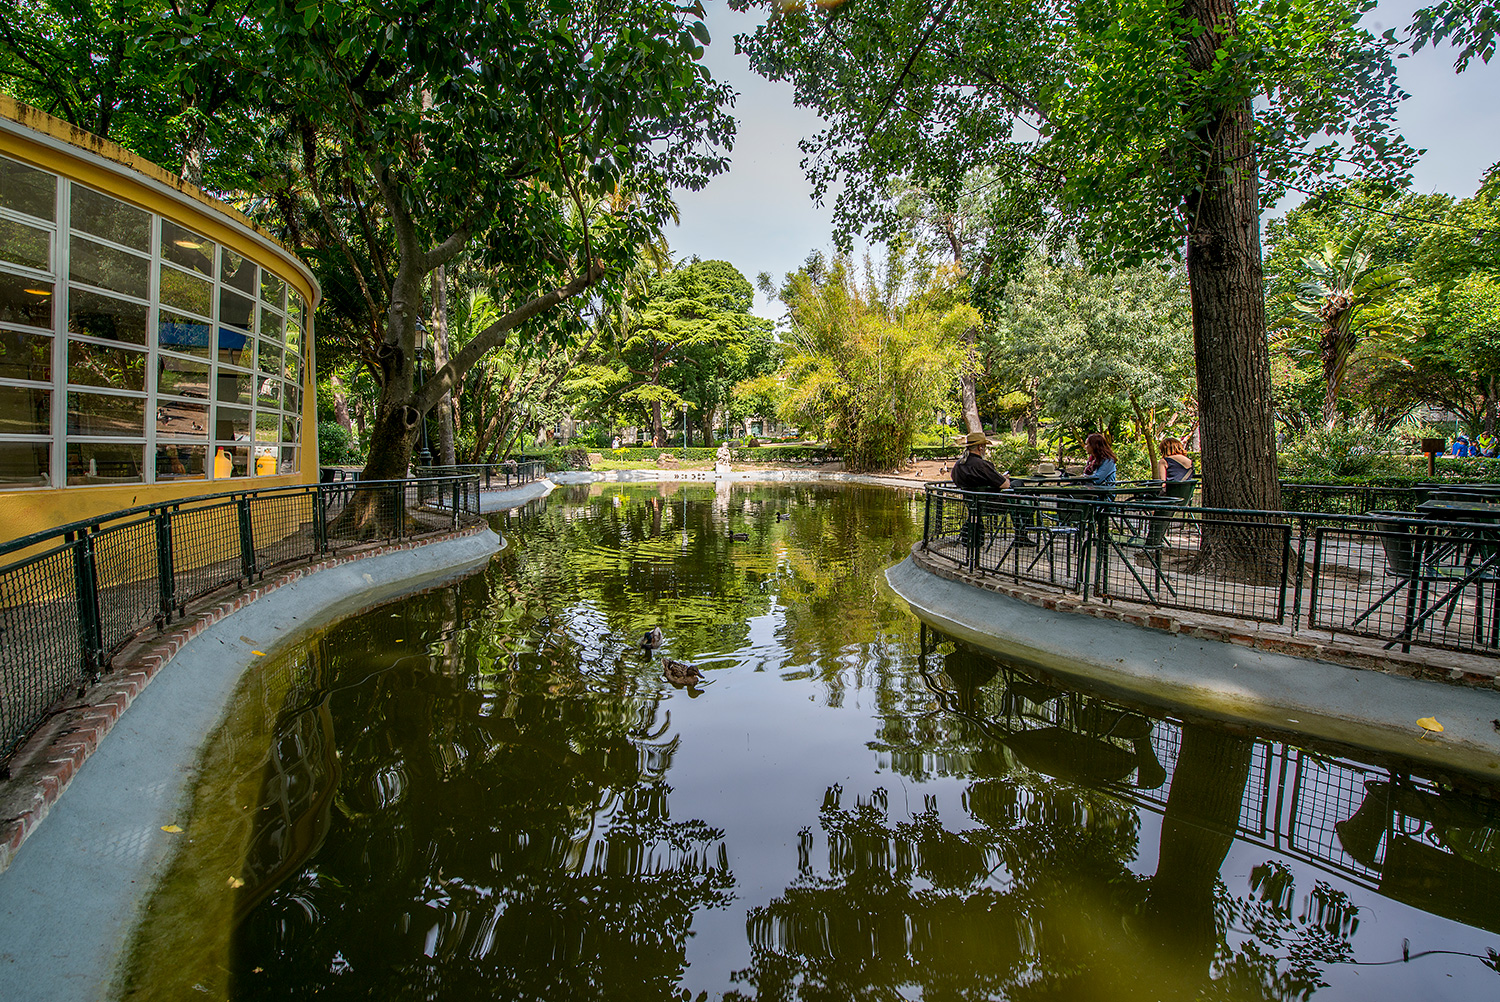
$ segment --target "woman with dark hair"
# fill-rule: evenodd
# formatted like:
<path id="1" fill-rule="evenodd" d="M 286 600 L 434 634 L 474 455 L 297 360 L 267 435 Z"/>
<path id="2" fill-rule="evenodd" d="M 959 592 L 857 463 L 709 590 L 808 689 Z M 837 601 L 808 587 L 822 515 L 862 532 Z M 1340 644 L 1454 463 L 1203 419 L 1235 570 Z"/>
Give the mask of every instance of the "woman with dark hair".
<path id="1" fill-rule="evenodd" d="M 1116 481 L 1116 471 L 1117 457 L 1110 447 L 1104 435 L 1099 433 L 1092 433 L 1085 439 L 1085 448 L 1089 458 L 1083 472 L 1083 481 L 1100 486 L 1113 486 Z"/>
<path id="2" fill-rule="evenodd" d="M 1167 437 L 1160 444 L 1161 458 L 1156 465 L 1156 479 L 1170 482 L 1181 481 L 1191 478 L 1193 474 L 1193 461 L 1189 455 L 1183 442 L 1175 437 Z"/>

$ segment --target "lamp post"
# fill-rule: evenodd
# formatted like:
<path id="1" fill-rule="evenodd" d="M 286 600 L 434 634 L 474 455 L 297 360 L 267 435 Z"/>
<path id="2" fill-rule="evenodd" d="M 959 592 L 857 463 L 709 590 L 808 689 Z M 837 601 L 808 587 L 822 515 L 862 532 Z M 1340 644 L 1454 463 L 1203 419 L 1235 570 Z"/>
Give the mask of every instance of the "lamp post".
<path id="1" fill-rule="evenodd" d="M 417 388 L 420 389 L 423 383 L 422 364 L 425 352 L 425 344 L 428 331 L 424 323 L 418 319 L 415 325 L 417 339 L 415 351 L 416 361 L 416 376 Z M 434 464 L 434 457 L 429 446 L 427 428 L 427 414 L 419 415 L 421 434 L 421 447 L 418 454 L 422 461 L 422 465 L 431 468 Z"/>

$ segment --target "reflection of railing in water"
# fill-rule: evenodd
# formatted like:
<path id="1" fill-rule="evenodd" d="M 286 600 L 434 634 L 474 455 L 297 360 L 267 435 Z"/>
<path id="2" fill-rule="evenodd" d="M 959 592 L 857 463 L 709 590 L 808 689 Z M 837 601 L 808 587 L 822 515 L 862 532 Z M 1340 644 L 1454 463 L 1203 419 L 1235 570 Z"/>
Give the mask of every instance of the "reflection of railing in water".
<path id="1" fill-rule="evenodd" d="M 1425 910 L 1498 932 L 1500 925 L 1500 802 L 1449 789 L 1439 783 L 1256 737 L 1235 834 L 1237 839 L 1297 858 Z M 1016 752 L 1018 735 L 1043 735 L 1055 749 L 1052 757 L 1028 754 L 1025 745 L 1014 757 L 1022 766 L 1058 779 L 1101 789 L 1157 814 L 1165 814 L 1182 741 L 1183 723 L 1156 717 L 1042 681 L 1020 669 L 963 646 L 941 655 L 937 647 L 951 641 L 923 626 L 920 669 L 944 710 L 975 724 L 986 735 Z M 1139 741 L 1143 725 L 1150 752 Z M 938 671 L 958 688 L 945 687 Z M 1113 775 L 1097 765 L 1111 764 Z"/>

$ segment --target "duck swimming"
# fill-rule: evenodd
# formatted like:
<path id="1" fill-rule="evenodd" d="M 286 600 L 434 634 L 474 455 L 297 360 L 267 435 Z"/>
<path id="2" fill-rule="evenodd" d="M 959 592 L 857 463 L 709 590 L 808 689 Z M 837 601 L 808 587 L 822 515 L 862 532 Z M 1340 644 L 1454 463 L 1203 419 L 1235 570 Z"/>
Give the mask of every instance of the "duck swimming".
<path id="1" fill-rule="evenodd" d="M 699 668 L 691 664 L 671 659 L 666 659 L 663 665 L 663 674 L 667 681 L 677 686 L 695 686 L 703 681 L 702 673 Z"/>
<path id="2" fill-rule="evenodd" d="M 728 535 L 731 540 L 740 541 L 749 541 L 749 534 L 746 532 L 730 532 Z"/>
<path id="3" fill-rule="evenodd" d="M 640 641 L 640 647 L 649 652 L 661 646 L 664 641 L 664 636 L 660 627 L 653 627 L 650 631 L 646 632 Z"/>

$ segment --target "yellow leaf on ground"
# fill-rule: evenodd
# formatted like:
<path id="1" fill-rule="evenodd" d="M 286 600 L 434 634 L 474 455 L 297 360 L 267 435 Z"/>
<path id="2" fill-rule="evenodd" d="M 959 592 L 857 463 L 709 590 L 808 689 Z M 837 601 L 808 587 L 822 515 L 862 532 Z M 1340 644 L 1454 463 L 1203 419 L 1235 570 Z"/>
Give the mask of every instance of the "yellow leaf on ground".
<path id="1" fill-rule="evenodd" d="M 1444 729 L 1443 725 L 1434 717 L 1425 717 L 1417 719 L 1417 723 L 1427 732 L 1441 733 Z"/>
<path id="2" fill-rule="evenodd" d="M 173 824 L 161 826 L 162 831 L 173 834 L 181 833 L 183 830 L 180 826 Z"/>
<path id="3" fill-rule="evenodd" d="M 264 656 L 264 653 L 258 650 L 252 650 L 252 654 L 258 656 Z"/>

